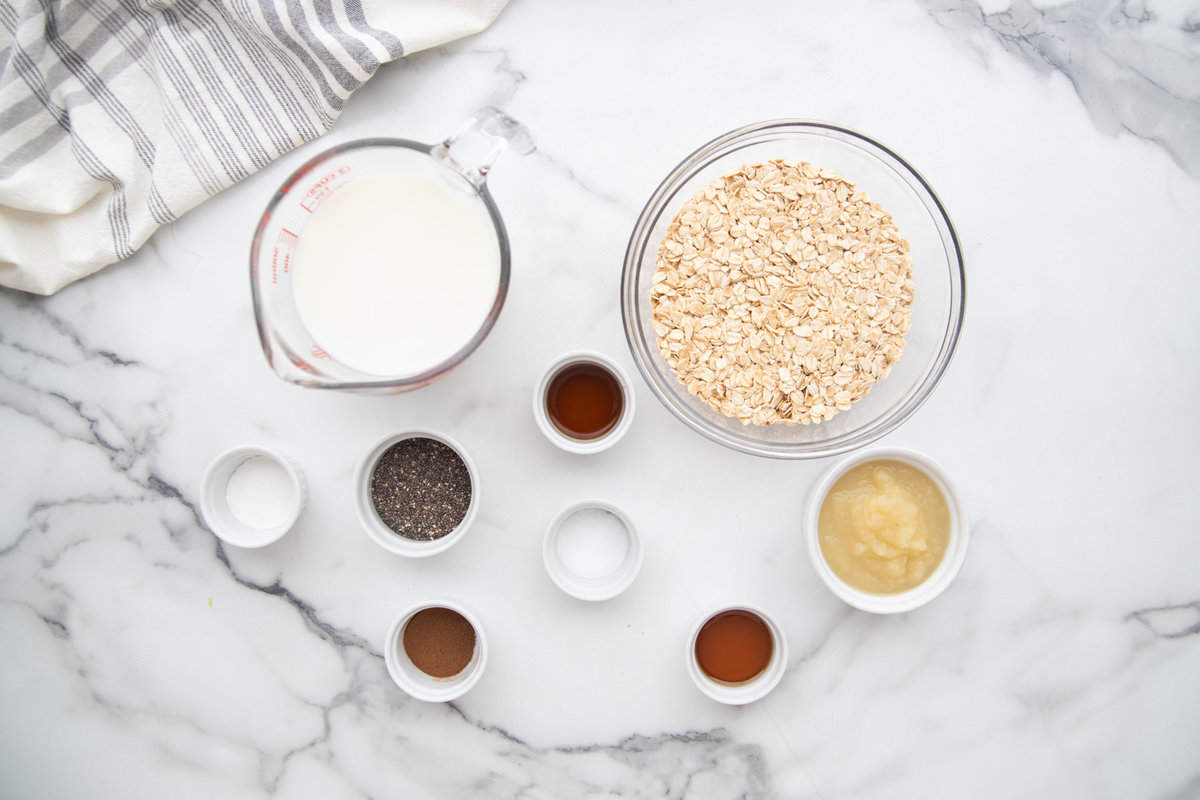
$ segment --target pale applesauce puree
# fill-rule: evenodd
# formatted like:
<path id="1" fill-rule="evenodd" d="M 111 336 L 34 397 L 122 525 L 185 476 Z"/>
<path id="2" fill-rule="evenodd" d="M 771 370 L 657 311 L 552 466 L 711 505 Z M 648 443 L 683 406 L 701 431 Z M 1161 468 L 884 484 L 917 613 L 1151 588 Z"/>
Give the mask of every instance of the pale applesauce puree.
<path id="1" fill-rule="evenodd" d="M 900 461 L 876 460 L 855 466 L 838 479 L 829 490 L 819 513 L 818 530 L 820 544 L 825 560 L 836 575 L 855 589 L 877 594 L 893 594 L 913 588 L 929 577 L 944 557 L 949 539 L 950 515 L 945 497 L 935 483 L 920 469 Z"/>

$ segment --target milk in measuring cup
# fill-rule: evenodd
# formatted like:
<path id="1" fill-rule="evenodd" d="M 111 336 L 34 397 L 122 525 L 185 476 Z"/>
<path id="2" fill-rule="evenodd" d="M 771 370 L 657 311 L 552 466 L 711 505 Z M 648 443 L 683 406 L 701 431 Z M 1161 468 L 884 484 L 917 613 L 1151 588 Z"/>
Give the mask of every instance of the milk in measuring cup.
<path id="1" fill-rule="evenodd" d="M 323 201 L 300 233 L 294 260 L 294 297 L 301 319 L 316 342 L 333 358 L 362 372 L 385 376 L 413 376 L 440 364 L 465 345 L 481 327 L 496 298 L 500 277 L 500 254 L 495 228 L 484 204 L 471 190 L 451 184 L 440 176 L 396 173 L 363 177 L 344 186 Z"/>

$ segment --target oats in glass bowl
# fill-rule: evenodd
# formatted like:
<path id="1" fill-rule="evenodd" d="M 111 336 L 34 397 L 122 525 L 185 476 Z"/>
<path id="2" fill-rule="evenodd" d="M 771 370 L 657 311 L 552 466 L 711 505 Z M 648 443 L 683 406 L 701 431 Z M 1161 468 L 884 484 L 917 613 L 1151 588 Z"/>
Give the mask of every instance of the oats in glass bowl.
<path id="1" fill-rule="evenodd" d="M 913 268 L 908 245 L 888 212 L 839 175 L 807 163 L 776 160 L 746 165 L 715 180 L 692 196 L 674 217 L 658 249 L 650 297 L 658 349 L 689 392 L 720 413 L 749 425 L 806 424 L 827 421 L 865 395 L 902 354 L 912 314 Z"/>

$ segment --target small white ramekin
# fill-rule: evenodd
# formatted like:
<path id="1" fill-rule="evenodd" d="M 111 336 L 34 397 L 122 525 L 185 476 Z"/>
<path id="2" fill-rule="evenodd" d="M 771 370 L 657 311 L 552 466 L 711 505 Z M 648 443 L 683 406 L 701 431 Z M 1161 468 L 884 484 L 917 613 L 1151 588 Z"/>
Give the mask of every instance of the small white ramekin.
<path id="1" fill-rule="evenodd" d="M 758 608 L 747 604 L 728 604 L 705 614 L 693 626 L 687 643 L 686 662 L 688 673 L 700 691 L 712 699 L 728 705 L 744 705 L 762 699 L 777 686 L 786 670 L 788 657 L 788 649 L 783 629 L 770 615 Z M 772 656 L 767 666 L 760 674 L 749 680 L 739 683 L 729 683 L 717 680 L 706 674 L 700 666 L 695 653 L 697 638 L 704 624 L 719 614 L 734 610 L 746 611 L 759 617 L 766 623 L 773 640 Z"/>
<path id="2" fill-rule="evenodd" d="M 845 602 L 861 610 L 879 614 L 903 613 L 924 605 L 940 595 L 952 582 L 962 567 L 969 542 L 969 528 L 959 495 L 945 473 L 932 459 L 915 451 L 899 448 L 881 447 L 866 449 L 837 463 L 820 478 L 811 491 L 804 519 L 809 556 L 814 569 L 829 589 Z M 832 485 L 850 469 L 863 463 L 876 460 L 892 460 L 908 464 L 920 470 L 930 478 L 943 494 L 950 514 L 950 529 L 946 553 L 935 571 L 919 585 L 903 592 L 892 594 L 875 594 L 856 589 L 837 576 L 826 561 L 820 546 L 818 524 L 820 509 Z"/>
<path id="3" fill-rule="evenodd" d="M 574 351 L 563 355 L 553 361 L 545 370 L 533 393 L 533 414 L 538 427 L 548 440 L 565 451 L 578 454 L 594 454 L 608 449 L 621 439 L 631 426 L 635 410 L 635 399 L 633 387 L 623 369 L 612 359 L 593 351 Z M 561 432 L 550 419 L 546 407 L 546 394 L 553 378 L 565 367 L 580 363 L 594 364 L 610 372 L 617 380 L 623 395 L 621 416 L 611 430 L 598 438 L 587 440 L 574 439 Z"/>
<path id="4" fill-rule="evenodd" d="M 357 514 L 362 525 L 371 539 L 388 551 L 407 557 L 427 557 L 446 550 L 462 538 L 474 520 L 479 506 L 480 484 L 476 466 L 464 448 L 449 436 L 431 430 L 413 429 L 388 436 L 369 451 L 358 467 L 355 478 L 355 494 Z M 456 452 L 466 466 L 471 482 L 471 498 L 467 511 L 459 525 L 451 532 L 437 539 L 426 541 L 410 539 L 394 531 L 383 522 L 375 508 L 371 498 L 371 480 L 374 468 L 379 459 L 391 446 L 409 438 L 429 438 L 443 443 Z"/>
<path id="5" fill-rule="evenodd" d="M 482 676 L 486 665 L 488 652 L 484 630 L 476 615 L 460 604 L 446 600 L 419 603 L 408 609 L 398 617 L 389 630 L 384 645 L 385 662 L 389 675 L 399 687 L 412 697 L 426 702 L 446 702 L 456 699 L 472 688 Z M 412 663 L 403 645 L 403 631 L 414 615 L 424 609 L 437 607 L 450 609 L 463 616 L 475 630 L 475 649 L 471 659 L 463 670 L 456 675 L 445 678 L 436 678 L 425 673 Z"/>
<path id="6" fill-rule="evenodd" d="M 305 483 L 297 466 L 288 458 L 276 450 L 260 446 L 238 446 L 219 454 L 209 465 L 202 479 L 201 512 L 210 530 L 224 542 L 242 548 L 261 548 L 273 543 L 285 535 L 293 526 L 301 513 L 306 497 Z M 295 501 L 284 522 L 272 528 L 257 528 L 245 524 L 234 515 L 229 506 L 226 493 L 227 485 L 234 471 L 246 461 L 256 457 L 267 458 L 281 466 L 290 478 L 294 489 Z"/>
<path id="7" fill-rule="evenodd" d="M 547 572 L 554 583 L 564 592 L 579 599 L 589 601 L 601 601 L 610 599 L 620 594 L 631 585 L 640 570 L 643 560 L 643 549 L 639 535 L 630 520 L 619 508 L 608 502 L 599 500 L 588 500 L 572 504 L 557 515 L 548 528 L 543 541 L 543 561 Z M 573 514 L 586 509 L 597 509 L 611 513 L 622 523 L 629 538 L 629 547 L 621 564 L 610 574 L 599 577 L 581 576 L 568 569 L 559 556 L 557 545 L 557 539 L 562 523 Z"/>

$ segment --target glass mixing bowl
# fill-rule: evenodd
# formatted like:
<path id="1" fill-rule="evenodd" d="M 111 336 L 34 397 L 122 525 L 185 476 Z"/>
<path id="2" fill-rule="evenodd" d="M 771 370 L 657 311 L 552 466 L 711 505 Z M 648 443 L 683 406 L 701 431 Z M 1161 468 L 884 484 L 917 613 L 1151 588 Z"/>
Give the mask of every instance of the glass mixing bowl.
<path id="1" fill-rule="evenodd" d="M 621 289 L 622 322 L 636 364 L 656 397 L 689 428 L 724 446 L 754 455 L 788 459 L 828 457 L 859 448 L 894 430 L 922 405 L 943 375 L 956 348 L 964 318 L 965 276 L 959 241 L 945 209 L 923 177 L 891 150 L 866 136 L 832 124 L 801 120 L 774 120 L 738 128 L 703 145 L 674 168 L 649 199 L 634 228 L 625 256 Z M 653 326 L 650 293 L 658 246 L 683 202 L 711 181 L 746 164 L 781 158 L 831 169 L 860 188 L 890 212 L 912 249 L 914 289 L 911 326 L 903 353 L 889 374 L 848 409 L 820 424 L 755 426 L 721 415 L 689 392 L 660 354 Z"/>

